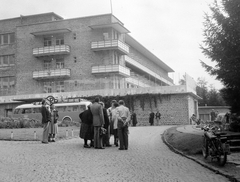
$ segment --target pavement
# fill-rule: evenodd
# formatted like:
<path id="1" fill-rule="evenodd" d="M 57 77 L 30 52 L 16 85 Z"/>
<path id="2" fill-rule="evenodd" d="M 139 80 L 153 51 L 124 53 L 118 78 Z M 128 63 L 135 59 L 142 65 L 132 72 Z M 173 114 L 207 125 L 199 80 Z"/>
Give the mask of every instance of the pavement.
<path id="1" fill-rule="evenodd" d="M 171 126 L 148 126 L 146 127 L 130 127 L 129 142 L 129 150 L 120 151 L 114 146 L 101 150 L 83 148 L 83 140 L 78 138 L 74 138 L 66 140 L 60 140 L 54 143 L 49 144 L 45 144 L 35 141 L 0 141 L 0 182 L 90 182 L 178 182 L 225 182 L 229 180 L 223 176 L 218 174 L 187 158 L 173 152 L 162 141 L 161 136 L 166 129 Z M 110 142 L 113 143 L 113 137 Z"/>
<path id="2" fill-rule="evenodd" d="M 196 125 L 185 125 L 183 126 L 177 127 L 177 131 L 184 133 L 195 134 L 195 135 L 199 135 L 203 136 L 203 130 L 201 129 L 202 128 Z M 240 165 L 240 152 L 233 152 L 235 153 L 230 153 L 232 154 L 228 155 L 228 162 L 229 162 L 233 163 L 237 165 Z"/>

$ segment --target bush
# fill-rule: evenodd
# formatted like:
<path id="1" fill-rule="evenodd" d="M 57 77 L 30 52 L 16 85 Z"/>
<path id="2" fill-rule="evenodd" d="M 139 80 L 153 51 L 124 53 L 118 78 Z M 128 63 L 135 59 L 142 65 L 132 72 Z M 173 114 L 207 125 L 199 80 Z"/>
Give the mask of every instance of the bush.
<path id="1" fill-rule="evenodd" d="M 27 118 L 10 118 L 4 117 L 6 118 L 1 117 L 3 118 L 0 118 L 0 128 L 7 128 L 11 129 L 16 128 L 37 128 L 42 127 L 42 123 L 39 121 Z"/>
<path id="2" fill-rule="evenodd" d="M 233 115 L 232 120 L 229 126 L 229 130 L 235 132 L 240 132 L 240 117 L 234 116 Z"/>

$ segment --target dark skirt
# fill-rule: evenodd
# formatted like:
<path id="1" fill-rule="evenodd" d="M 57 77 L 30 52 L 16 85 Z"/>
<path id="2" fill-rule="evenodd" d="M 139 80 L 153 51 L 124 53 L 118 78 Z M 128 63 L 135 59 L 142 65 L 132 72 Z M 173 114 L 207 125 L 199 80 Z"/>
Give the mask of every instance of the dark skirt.
<path id="1" fill-rule="evenodd" d="M 92 125 L 88 125 L 84 123 L 81 123 L 80 132 L 79 137 L 83 139 L 92 140 L 93 138 L 93 129 Z"/>

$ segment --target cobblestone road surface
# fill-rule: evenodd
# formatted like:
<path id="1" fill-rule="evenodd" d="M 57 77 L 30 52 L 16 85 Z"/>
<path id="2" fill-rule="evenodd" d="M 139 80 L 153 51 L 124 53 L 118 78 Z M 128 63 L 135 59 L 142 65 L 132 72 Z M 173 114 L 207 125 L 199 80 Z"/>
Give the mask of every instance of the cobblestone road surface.
<path id="1" fill-rule="evenodd" d="M 60 141 L 46 145 L 39 142 L 18 142 L 0 141 L 0 182 L 72 182 L 119 182 L 123 181 L 134 182 L 183 182 L 225 182 L 229 180 L 220 175 L 216 174 L 194 162 L 170 151 L 166 145 L 161 141 L 161 135 L 167 127 L 157 127 L 140 127 L 130 128 L 130 137 L 129 135 L 130 145 L 128 151 L 120 151 L 115 147 L 106 148 L 105 150 L 87 149 L 83 148 L 83 141 L 78 138 Z"/>

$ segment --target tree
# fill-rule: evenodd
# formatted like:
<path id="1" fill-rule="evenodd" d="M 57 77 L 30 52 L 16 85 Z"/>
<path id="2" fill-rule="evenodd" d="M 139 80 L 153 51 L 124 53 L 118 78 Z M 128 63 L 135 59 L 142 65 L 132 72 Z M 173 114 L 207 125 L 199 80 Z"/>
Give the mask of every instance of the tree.
<path id="1" fill-rule="evenodd" d="M 240 111 L 240 81 L 239 77 L 240 73 L 240 0 L 216 0 L 210 5 L 209 5 L 211 12 L 210 14 L 205 14 L 204 29 L 203 33 L 204 37 L 203 45 L 201 47 L 203 54 L 213 62 L 217 65 L 213 67 L 208 65 L 201 61 L 202 65 L 206 70 L 206 71 L 212 75 L 215 75 L 217 79 L 221 81 L 225 87 L 221 92 L 224 98 L 232 107 L 232 111 Z M 232 95 L 234 92 L 234 96 Z"/>

